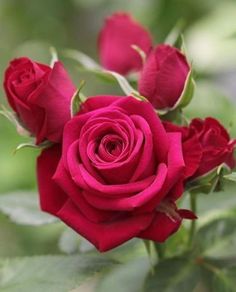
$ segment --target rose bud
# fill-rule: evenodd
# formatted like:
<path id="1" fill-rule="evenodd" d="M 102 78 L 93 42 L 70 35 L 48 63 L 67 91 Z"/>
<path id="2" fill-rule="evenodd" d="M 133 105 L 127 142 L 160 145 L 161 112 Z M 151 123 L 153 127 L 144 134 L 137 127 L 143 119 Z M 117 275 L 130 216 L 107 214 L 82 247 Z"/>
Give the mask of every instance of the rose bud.
<path id="1" fill-rule="evenodd" d="M 153 105 L 157 109 L 171 109 L 175 107 L 179 101 L 183 93 L 186 82 L 191 69 L 187 61 L 185 56 L 177 49 L 168 45 L 158 45 L 149 55 L 145 64 L 142 71 L 138 85 L 140 94 L 146 97 Z M 191 90 L 190 95 L 192 94 L 193 89 L 192 87 L 188 89 Z M 190 101 L 191 97 L 188 95 L 188 102 Z M 189 86 L 193 86 L 192 82 L 190 82 Z"/>
<path id="2" fill-rule="evenodd" d="M 17 115 L 23 126 L 36 137 L 36 143 L 38 144 L 47 139 L 52 142 L 59 142 L 61 138 L 64 125 L 70 118 L 70 101 L 75 91 L 75 87 L 64 68 L 61 62 L 55 62 L 53 68 L 33 61 L 28 58 L 23 57 L 11 61 L 10 64 L 5 73 L 4 88 L 10 105 Z"/>
<path id="3" fill-rule="evenodd" d="M 228 168 L 232 169 L 235 167 L 234 148 L 236 143 L 235 139 L 231 140 L 229 135 L 225 128 L 214 118 L 209 117 L 204 120 L 197 118 L 192 120 L 189 127 L 180 127 L 167 122 L 164 123 L 165 129 L 170 132 L 174 131 L 176 132 L 178 131 L 182 133 L 183 148 L 183 152 L 185 163 L 188 161 L 192 166 L 189 177 L 194 178 L 202 176 L 215 169 L 224 163 Z"/>
<path id="4" fill-rule="evenodd" d="M 150 103 L 139 101 L 132 97 L 99 96 L 89 98 L 81 106 L 80 112 L 68 122 L 64 129 L 62 151 L 60 144 L 44 150 L 38 159 L 37 167 L 41 209 L 58 217 L 77 232 L 91 242 L 101 251 L 109 250 L 135 237 L 163 242 L 180 227 L 183 218 L 190 219 L 196 218 L 191 211 L 176 209 L 175 200 L 183 194 L 183 179 L 186 166 L 183 159 L 181 139 L 180 133 L 167 133 Z"/>
<path id="5" fill-rule="evenodd" d="M 148 31 L 132 18 L 129 14 L 125 13 L 116 13 L 111 16 L 107 18 L 104 26 L 101 31 L 99 35 L 98 42 L 98 46 L 100 58 L 100 62 L 105 69 L 111 70 L 119 73 L 125 75 L 133 71 L 137 71 L 141 70 L 142 66 L 142 60 L 138 52 L 135 51 L 132 47 L 132 45 L 136 45 L 138 47 L 147 54 L 151 48 L 152 44 L 151 37 Z"/>

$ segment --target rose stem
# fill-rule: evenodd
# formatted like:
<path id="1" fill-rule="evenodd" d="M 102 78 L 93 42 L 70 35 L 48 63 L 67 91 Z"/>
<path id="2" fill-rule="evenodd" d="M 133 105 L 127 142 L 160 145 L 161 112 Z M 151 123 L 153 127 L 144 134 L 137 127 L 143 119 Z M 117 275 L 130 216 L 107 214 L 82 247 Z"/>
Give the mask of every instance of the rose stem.
<path id="1" fill-rule="evenodd" d="M 156 252 L 158 256 L 159 261 L 160 260 L 164 259 L 165 255 L 165 245 L 163 243 L 161 244 L 155 242 L 154 245 Z"/>
<path id="2" fill-rule="evenodd" d="M 189 233 L 188 247 L 191 248 L 192 248 L 195 235 L 196 229 L 196 220 L 192 220 L 191 223 Z M 196 195 L 192 193 L 190 193 L 190 206 L 193 213 L 196 214 L 197 205 L 196 202 Z"/>

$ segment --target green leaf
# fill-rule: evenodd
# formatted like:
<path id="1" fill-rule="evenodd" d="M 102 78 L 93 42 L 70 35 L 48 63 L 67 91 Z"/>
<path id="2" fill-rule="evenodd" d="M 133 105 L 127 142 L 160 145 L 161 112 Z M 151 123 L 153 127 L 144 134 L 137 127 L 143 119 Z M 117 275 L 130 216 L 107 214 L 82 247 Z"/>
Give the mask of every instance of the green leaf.
<path id="1" fill-rule="evenodd" d="M 0 290 L 6 292 L 39 292 L 43 291 L 47 292 L 61 292 L 70 291 L 78 287 L 90 277 L 94 276 L 96 273 L 100 273 L 115 265 L 114 261 L 107 259 L 103 256 L 76 256 L 38 256 L 6 260 L 2 260 L 0 270 Z"/>
<path id="2" fill-rule="evenodd" d="M 123 91 L 126 95 L 130 95 L 142 100 L 146 99 L 145 98 L 140 96 L 138 92 L 132 87 L 126 79 L 126 78 L 119 74 L 119 73 L 104 69 L 91 58 L 85 54 L 79 51 L 75 50 L 66 50 L 65 55 L 70 58 L 77 61 L 80 64 L 87 70 L 90 72 L 107 79 L 116 81 L 120 86 Z"/>
<path id="3" fill-rule="evenodd" d="M 172 46 L 176 46 L 175 45 L 177 42 L 180 36 L 183 29 L 184 25 L 185 24 L 183 19 L 182 19 L 180 20 L 176 23 L 176 24 L 171 30 L 164 41 L 164 43 Z"/>
<path id="4" fill-rule="evenodd" d="M 79 242 L 79 250 L 82 254 L 83 253 L 89 252 L 95 249 L 94 245 L 87 240 L 81 236 L 80 235 Z"/>
<path id="5" fill-rule="evenodd" d="M 99 64 L 95 62 L 92 58 L 85 54 L 77 50 L 66 50 L 64 53 L 65 56 L 72 59 L 77 61 L 78 62 L 85 68 L 93 70 L 100 70 L 101 68 Z"/>
<path id="6" fill-rule="evenodd" d="M 137 93 L 138 95 L 138 92 L 133 88 L 131 86 L 127 80 L 126 79 L 126 78 L 119 74 L 115 72 L 106 70 L 104 72 L 108 74 L 109 75 L 113 76 L 116 80 L 125 94 L 128 95 L 133 95 L 133 93 Z"/>
<path id="7" fill-rule="evenodd" d="M 224 175 L 223 178 L 227 180 L 229 180 L 235 182 L 236 182 L 236 172 L 232 172 L 231 174 Z"/>
<path id="8" fill-rule="evenodd" d="M 99 292 L 121 292 L 119 291 L 126 292 L 139 292 L 143 291 L 142 289 L 144 282 L 146 276 L 149 270 L 150 266 L 149 262 L 148 262 L 147 258 L 139 258 L 117 267 L 113 269 L 107 274 L 103 277 L 99 283 L 96 291 Z"/>
<path id="9" fill-rule="evenodd" d="M 15 154 L 17 152 L 22 149 L 26 148 L 30 148 L 40 150 L 47 148 L 53 145 L 53 143 L 49 141 L 45 141 L 41 143 L 42 144 L 37 145 L 33 142 L 22 143 L 17 146 L 13 153 Z"/>
<path id="10" fill-rule="evenodd" d="M 201 219 L 199 219 L 199 229 L 195 237 L 196 241 L 196 245 L 200 249 L 200 253 L 204 256 L 214 258 L 229 257 L 236 256 L 235 246 L 236 244 L 236 228 L 235 230 L 236 222 L 236 207 L 235 209 L 222 211 L 223 212 L 218 211 L 212 212 Z"/>
<path id="11" fill-rule="evenodd" d="M 194 261 L 192 261 L 187 258 L 174 258 L 170 259 L 164 260 L 157 264 L 155 268 L 154 273 L 150 273 L 146 279 L 144 289 L 143 291 L 148 292 L 165 292 L 188 291 L 193 291 L 197 285 L 200 279 L 200 268 L 196 265 Z"/>
<path id="12" fill-rule="evenodd" d="M 212 287 L 212 291 L 217 292 L 235 292 L 236 286 L 236 267 L 235 267 L 228 269 L 224 269 L 222 270 L 218 273 L 214 275 L 213 280 Z"/>
<path id="13" fill-rule="evenodd" d="M 88 241 L 70 228 L 66 228 L 62 233 L 58 243 L 59 249 L 63 252 L 67 254 L 72 254 L 77 252 L 81 253 L 85 253 L 91 251 L 95 249 L 94 245 L 93 245 Z"/>
<path id="14" fill-rule="evenodd" d="M 79 241 L 79 235 L 74 231 L 70 228 L 68 226 L 62 233 L 59 239 L 58 246 L 61 251 L 67 254 L 72 254 L 78 251 Z"/>
<path id="15" fill-rule="evenodd" d="M 139 257 L 146 257 L 147 255 L 147 253 L 144 245 L 142 241 L 142 240 L 135 238 L 114 249 L 110 251 L 106 252 L 106 255 L 113 259 L 123 263 L 136 259 Z"/>
<path id="16" fill-rule="evenodd" d="M 209 259 L 202 259 L 201 265 L 202 269 L 202 281 L 205 285 L 207 287 L 207 291 L 222 292 L 235 292 L 236 282 L 236 262 L 230 264 L 229 266 L 228 262 L 224 261 L 225 266 L 222 266 L 222 262 Z"/>
<path id="17" fill-rule="evenodd" d="M 27 192 L 16 192 L 12 193 L 0 195 L 0 211 L 4 214 L 8 216 L 14 223 L 26 225 L 32 225 L 36 226 L 46 224 L 52 223 L 56 221 L 56 218 L 48 214 L 42 212 L 40 209 L 37 195 L 35 193 Z"/>
<path id="18" fill-rule="evenodd" d="M 82 89 L 85 84 L 85 82 L 86 81 L 82 80 L 78 88 L 72 98 L 71 101 L 70 109 L 71 113 L 71 117 L 75 116 L 79 111 L 80 109 L 81 104 L 86 100 L 86 98 L 81 92 Z"/>
<path id="19" fill-rule="evenodd" d="M 22 124 L 19 120 L 17 116 L 14 112 L 9 111 L 2 105 L 0 105 L 0 106 L 2 109 L 1 111 L 0 109 L 0 114 L 4 116 L 6 118 L 15 126 L 17 131 L 19 135 L 23 136 L 27 136 L 27 137 L 31 136 L 31 134 Z"/>

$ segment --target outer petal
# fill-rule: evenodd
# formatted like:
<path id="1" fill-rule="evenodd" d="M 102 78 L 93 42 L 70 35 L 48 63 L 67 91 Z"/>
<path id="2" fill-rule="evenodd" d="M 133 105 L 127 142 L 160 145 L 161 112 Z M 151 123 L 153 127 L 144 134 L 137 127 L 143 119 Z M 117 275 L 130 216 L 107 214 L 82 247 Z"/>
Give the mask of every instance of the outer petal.
<path id="1" fill-rule="evenodd" d="M 142 207 L 142 211 L 150 211 L 155 209 L 165 197 L 169 195 L 169 192 L 171 192 L 173 187 L 176 192 L 177 193 L 170 193 L 170 196 L 175 198 L 181 196 L 180 191 L 183 190 L 181 186 L 184 176 L 185 165 L 182 151 L 181 134 L 179 133 L 168 133 L 169 140 L 170 144 L 170 149 L 168 155 L 168 161 L 167 170 L 168 168 L 167 177 L 165 183 L 160 193 L 152 200 Z"/>
<path id="2" fill-rule="evenodd" d="M 153 218 L 153 214 L 142 214 L 138 216 L 135 216 L 124 214 L 112 221 L 110 221 L 99 224 L 94 223 L 88 220 L 80 211 L 70 199 L 63 207 L 59 212 L 58 215 L 63 221 L 80 234 L 86 238 L 91 242 L 101 251 L 106 251 L 116 247 L 136 236 L 150 224 Z"/>
<path id="3" fill-rule="evenodd" d="M 153 103 L 154 106 L 159 109 L 173 107 L 178 100 L 182 93 L 187 76 L 190 68 L 184 56 L 176 50 L 166 57 L 166 58 L 161 65 L 159 71 L 156 76 L 156 92 L 155 99 Z"/>
<path id="4" fill-rule="evenodd" d="M 115 71 L 121 74 L 126 74 L 131 71 L 140 70 L 142 66 L 142 61 L 139 55 L 136 51 L 130 47 L 133 45 L 140 47 L 146 54 L 151 49 L 152 43 L 150 35 L 147 30 L 131 18 L 130 14 L 122 13 L 116 13 L 107 19 L 105 24 L 99 35 L 98 44 L 99 51 L 101 63 L 107 69 Z"/>
<path id="5" fill-rule="evenodd" d="M 183 144 L 183 151 L 184 159 L 186 167 L 185 172 L 185 178 L 188 178 L 194 174 L 197 170 L 199 166 L 202 159 L 203 150 L 200 143 L 199 142 L 198 138 L 195 136 L 190 139 L 185 141 Z"/>
<path id="6" fill-rule="evenodd" d="M 141 232 L 138 236 L 139 237 L 145 239 L 152 240 L 158 242 L 164 242 L 167 238 L 178 230 L 181 224 L 181 220 L 174 220 L 168 216 L 164 213 L 160 212 L 156 212 L 156 214 L 154 220 L 153 220 L 151 225 L 145 230 Z"/>
<path id="7" fill-rule="evenodd" d="M 78 208 L 80 209 L 82 214 L 89 220 L 96 223 L 102 222 L 105 220 L 111 219 L 112 216 L 114 216 L 114 212 L 109 212 L 98 210 L 95 208 L 88 204 L 83 195 L 84 191 L 81 189 L 76 185 L 74 183 L 72 179 L 66 170 L 63 165 L 63 161 L 61 159 L 60 161 L 55 174 L 54 173 L 53 179 L 64 191 L 71 199 Z"/>
<path id="8" fill-rule="evenodd" d="M 81 109 L 79 113 L 80 114 L 81 114 L 95 110 L 101 108 L 106 107 L 110 105 L 114 102 L 121 98 L 124 98 L 124 96 L 114 96 L 104 95 L 102 96 L 94 96 L 90 97 L 81 105 Z"/>
<path id="9" fill-rule="evenodd" d="M 182 135 L 182 139 L 183 155 L 185 163 L 186 168 L 185 169 L 185 178 L 187 178 L 191 176 L 195 173 L 198 168 L 202 158 L 202 154 L 203 150 L 198 137 L 195 133 L 192 135 L 190 135 L 190 129 L 187 127 L 178 126 L 169 122 L 163 122 L 163 124 L 167 132 L 180 132 Z"/>
<path id="10" fill-rule="evenodd" d="M 52 179 L 53 176 L 60 158 L 61 152 L 60 146 L 56 145 L 44 150 L 38 158 L 37 161 L 37 171 L 38 185 L 40 197 L 40 203 L 42 210 L 50 213 L 56 216 L 58 211 L 67 200 L 67 195 L 56 185 Z"/>
<path id="11" fill-rule="evenodd" d="M 74 85 L 68 75 L 63 66 L 60 62 L 56 62 L 49 76 L 48 83 L 44 85 L 42 92 L 32 97 L 30 101 L 34 104 L 44 109 L 46 117 L 47 123 L 47 128 L 44 134 L 50 141 L 56 142 L 60 141 L 65 123 L 70 119 L 70 105 L 71 99 L 76 89 Z"/>

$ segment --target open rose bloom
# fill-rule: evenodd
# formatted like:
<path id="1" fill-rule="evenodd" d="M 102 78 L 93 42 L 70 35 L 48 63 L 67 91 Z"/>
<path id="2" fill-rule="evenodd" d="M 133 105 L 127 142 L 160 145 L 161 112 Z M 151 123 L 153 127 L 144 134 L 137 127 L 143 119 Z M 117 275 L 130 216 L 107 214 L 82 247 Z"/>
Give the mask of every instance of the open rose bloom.
<path id="1" fill-rule="evenodd" d="M 99 96 L 88 99 L 82 106 L 82 110 L 64 128 L 62 151 L 58 145 L 44 151 L 38 160 L 38 177 L 41 205 L 42 209 L 56 215 L 94 244 L 101 252 L 113 248 L 134 237 L 162 242 L 169 236 L 178 229 L 184 217 L 195 218 L 194 214 L 186 210 L 178 210 L 174 203 L 178 197 L 182 195 L 184 174 L 186 167 L 183 157 L 180 133 L 167 133 L 150 103 L 139 101 L 132 97 Z M 44 174 L 47 167 L 47 175 Z"/>
<path id="2" fill-rule="evenodd" d="M 105 90 L 99 95 L 92 82 L 85 85 L 90 91 L 94 90 L 91 96 L 85 96 L 80 75 L 76 77 L 80 82 L 76 87 L 63 64 L 58 60 L 51 66 L 23 57 L 11 60 L 4 74 L 4 88 L 9 106 L 13 111 L 0 111 L 17 126 L 27 131 L 29 142 L 22 145 L 39 149 L 36 165 L 37 181 L 40 206 L 49 218 L 58 218 L 64 227 L 73 230 L 73 235 L 64 232 L 59 239 L 67 247 L 60 250 L 67 253 L 81 252 L 77 241 L 85 243 L 84 238 L 89 241 L 94 249 L 103 252 L 116 248 L 134 238 L 134 246 L 144 242 L 153 267 L 146 282 L 145 292 L 180 291 L 187 292 L 198 291 L 211 273 L 215 274 L 209 288 L 201 291 L 235 291 L 235 254 L 234 250 L 236 217 L 235 200 L 231 202 L 228 195 L 236 196 L 228 181 L 236 181 L 234 149 L 236 142 L 228 130 L 226 121 L 220 121 L 208 115 L 200 118 L 185 112 L 185 107 L 191 102 L 195 86 L 192 62 L 179 47 L 173 45 L 179 42 L 154 44 L 150 32 L 127 13 L 118 12 L 106 19 L 98 35 L 98 50 L 100 65 L 80 51 L 75 53 L 74 62 L 89 74 L 102 77 L 103 82 L 108 80 L 124 92 L 120 95 L 113 95 Z M 227 290 L 220 290 L 214 284 L 217 278 L 225 280 L 232 273 Z M 78 269 L 87 272 L 83 262 L 88 257 L 81 254 Z M 217 204 L 217 197 L 215 193 L 220 190 L 225 203 Z M 126 275 L 127 265 L 120 275 Z M 198 206 L 199 197 L 205 202 Z M 13 217 L 19 213 L 14 209 Z M 59 262 L 65 257 L 60 255 Z M 224 193 L 225 186 L 229 189 Z M 171 282 L 176 286 L 172 289 Z"/>

